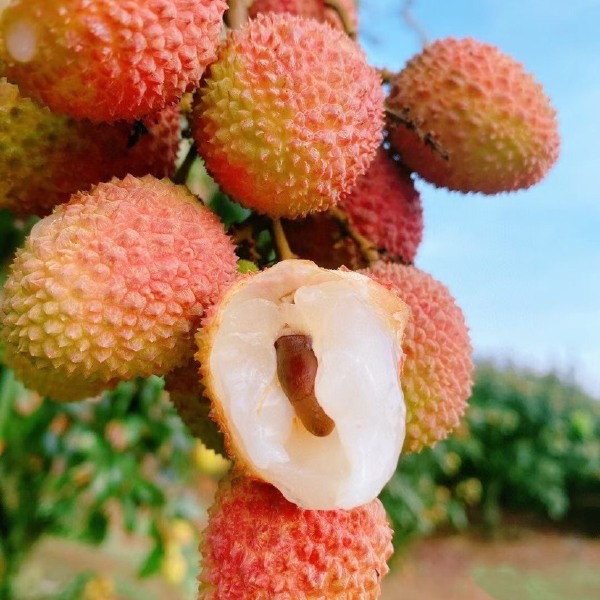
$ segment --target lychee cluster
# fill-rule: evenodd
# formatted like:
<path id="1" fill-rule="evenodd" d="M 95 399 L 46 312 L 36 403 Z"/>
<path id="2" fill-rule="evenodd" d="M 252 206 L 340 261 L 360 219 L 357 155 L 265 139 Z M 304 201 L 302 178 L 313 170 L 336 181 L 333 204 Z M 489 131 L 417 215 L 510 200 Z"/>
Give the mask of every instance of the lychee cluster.
<path id="1" fill-rule="evenodd" d="M 200 598 L 377 598 L 391 552 L 391 531 L 377 496 L 395 471 L 401 453 L 433 445 L 457 427 L 471 391 L 472 349 L 463 313 L 444 284 L 414 266 L 423 232 L 423 210 L 414 175 L 454 190 L 493 193 L 527 187 L 540 180 L 556 160 L 559 145 L 555 114 L 540 85 L 516 62 L 493 47 L 470 39 L 435 41 L 389 78 L 390 92 L 386 100 L 381 78 L 355 41 L 356 11 L 353 0 L 254 0 L 248 21 L 224 33 L 225 0 L 12 0 L 0 17 L 0 147 L 0 207 L 20 216 L 43 215 L 14 257 L 0 299 L 0 341 L 6 362 L 26 385 L 57 400 L 80 400 L 137 377 L 164 375 L 166 391 L 191 433 L 234 461 L 234 472 L 222 480 L 201 546 Z M 189 190 L 217 188 L 219 193 L 203 200 Z M 197 185 L 201 158 L 211 185 Z M 192 136 L 180 145 L 180 122 Z"/>

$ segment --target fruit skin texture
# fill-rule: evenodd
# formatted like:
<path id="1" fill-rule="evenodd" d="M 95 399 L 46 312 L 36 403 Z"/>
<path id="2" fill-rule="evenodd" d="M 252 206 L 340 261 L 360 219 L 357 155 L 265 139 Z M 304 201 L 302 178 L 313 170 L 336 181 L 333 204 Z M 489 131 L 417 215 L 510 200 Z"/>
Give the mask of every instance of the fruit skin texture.
<path id="1" fill-rule="evenodd" d="M 378 499 L 351 510 L 319 511 L 301 509 L 289 502 L 272 486 L 234 475 L 221 481 L 214 504 L 209 510 L 209 519 L 200 547 L 202 557 L 198 600 L 214 600 L 226 598 L 292 600 L 323 598 L 341 600 L 374 599 L 379 597 L 381 579 L 388 571 L 386 560 L 392 555 L 391 532 L 383 506 Z"/>
<path id="2" fill-rule="evenodd" d="M 334 8 L 329 6 L 324 0 L 254 0 L 249 9 L 249 18 L 255 18 L 258 14 L 271 12 L 276 13 L 288 13 L 299 16 L 315 19 L 321 22 L 327 22 L 337 29 L 344 30 L 344 25 L 339 15 Z M 356 7 L 353 0 L 338 0 L 339 5 L 344 12 L 353 33 L 356 32 L 358 21 Z"/>
<path id="3" fill-rule="evenodd" d="M 0 63 L 5 62 L 7 79 L 18 84 L 25 94 L 48 105 L 54 112 L 67 114 L 76 118 L 87 118 L 95 122 L 140 119 L 178 101 L 185 92 L 197 86 L 205 68 L 215 57 L 226 4 L 225 0 L 105 0 L 98 2 L 83 0 L 15 0 L 2 14 L 0 22 Z"/>
<path id="4" fill-rule="evenodd" d="M 325 24 L 287 14 L 260 15 L 232 34 L 221 48 L 217 62 L 213 63 L 196 99 L 192 122 L 194 138 L 209 171 L 225 191 L 243 205 L 275 217 L 283 216 L 292 218 L 335 205 L 341 197 L 352 189 L 358 177 L 366 171 L 382 138 L 383 114 L 383 93 L 379 74 L 367 64 L 363 52 L 347 36 Z"/>
<path id="5" fill-rule="evenodd" d="M 471 393 L 473 368 L 472 351 L 468 330 L 461 310 L 446 287 L 428 274 L 412 266 L 379 262 L 362 271 L 380 283 L 387 285 L 397 292 L 410 308 L 412 316 L 406 327 L 403 348 L 406 356 L 402 378 L 402 387 L 407 410 L 406 435 L 403 452 L 417 452 L 426 446 L 432 446 L 438 441 L 445 438 L 458 425 Z"/>
<path id="6" fill-rule="evenodd" d="M 420 198 L 408 171 L 381 147 L 367 173 L 360 178 L 351 194 L 341 201 L 340 208 L 348 214 L 350 224 L 363 236 L 373 243 L 383 256 L 392 260 L 401 260 L 407 263 L 413 262 L 423 234 L 423 211 Z"/>
<path id="7" fill-rule="evenodd" d="M 95 395 L 119 381 L 152 374 L 161 375 L 186 362 L 193 354 L 193 334 L 206 307 L 212 304 L 237 273 L 234 247 L 216 216 L 183 187 L 148 176 L 138 179 L 128 175 L 124 180 L 100 184 L 87 193 L 80 193 L 35 225 L 23 248 L 18 250 L 9 272 L 0 306 L 0 342 L 5 344 L 5 360 L 27 387 L 58 400 L 76 400 Z"/>
<path id="8" fill-rule="evenodd" d="M 169 392 L 169 397 L 181 419 L 191 433 L 193 437 L 200 439 L 206 447 L 226 457 L 224 437 L 217 425 L 209 416 L 211 406 L 210 401 L 204 394 L 204 387 L 200 380 L 200 365 L 192 358 L 185 366 L 176 368 L 165 376 L 165 391 Z"/>
<path id="9" fill-rule="evenodd" d="M 557 129 L 556 114 L 542 88 L 520 64 L 493 46 L 468 38 L 459 40 L 448 37 L 431 44 L 410 60 L 406 66 L 392 81 L 392 87 L 387 103 L 388 108 L 412 123 L 413 127 L 392 123 L 390 141 L 408 167 L 436 186 L 464 192 L 480 192 L 491 194 L 530 187 L 544 177 L 558 157 L 560 140 Z M 429 144 L 423 138 L 429 136 Z"/>
<path id="10" fill-rule="evenodd" d="M 93 124 L 88 121 L 76 121 L 69 117 L 56 115 L 20 94 L 17 86 L 0 79 L 0 195 L 0 208 L 7 208 L 20 217 L 48 215 L 57 204 L 67 202 L 73 193 L 88 189 L 94 184 L 130 174 L 138 176 L 150 174 L 160 178 L 173 175 L 180 141 L 179 110 L 174 106 L 161 111 L 156 118 L 148 118 L 144 122 L 148 131 L 132 144 L 132 126 L 124 122 L 112 124 Z"/>

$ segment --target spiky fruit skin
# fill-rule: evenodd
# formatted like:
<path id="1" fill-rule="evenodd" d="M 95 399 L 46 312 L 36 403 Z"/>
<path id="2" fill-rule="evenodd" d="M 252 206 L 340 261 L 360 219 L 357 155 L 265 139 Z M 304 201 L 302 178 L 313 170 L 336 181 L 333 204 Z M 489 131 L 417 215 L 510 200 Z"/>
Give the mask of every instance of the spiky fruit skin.
<path id="1" fill-rule="evenodd" d="M 249 9 L 249 18 L 255 18 L 258 14 L 265 13 L 288 13 L 302 17 L 315 19 L 321 22 L 327 22 L 334 27 L 344 31 L 345 29 L 344 24 L 337 11 L 326 3 L 324 0 L 254 0 Z M 353 0 L 340 0 L 339 4 L 351 30 L 350 33 L 355 33 L 357 28 L 358 23 L 356 7 Z"/>
<path id="2" fill-rule="evenodd" d="M 160 112 L 158 116 L 144 121 L 147 131 L 136 138 L 132 126 L 124 122 L 112 124 L 95 124 L 57 115 L 20 94 L 17 86 L 0 79 L 0 206 L 10 210 L 19 217 L 48 215 L 56 205 L 67 202 L 73 193 L 89 189 L 94 184 L 130 174 L 137 176 L 149 174 L 159 178 L 170 176 L 174 171 L 180 139 L 180 123 L 178 107 L 170 107 Z"/>
<path id="3" fill-rule="evenodd" d="M 217 425 L 209 416 L 211 407 L 209 399 L 205 396 L 200 374 L 200 365 L 192 358 L 185 366 L 176 368 L 165 376 L 165 391 L 169 392 L 169 397 L 181 419 L 191 433 L 193 437 L 200 439 L 206 447 L 226 457 L 224 437 Z"/>
<path id="4" fill-rule="evenodd" d="M 256 18 L 258 14 L 275 13 L 287 13 L 321 21 L 325 21 L 325 4 L 323 0 L 254 0 L 249 8 L 248 14 L 250 18 Z"/>
<path id="5" fill-rule="evenodd" d="M 15 0 L 2 14 L 0 22 L 0 62 L 5 61 L 7 77 L 18 84 L 25 94 L 47 105 L 55 112 L 95 121 L 135 120 L 143 118 L 177 102 L 185 92 L 197 86 L 205 68 L 214 58 L 219 39 L 226 2 L 221 0 L 104 0 L 98 3 L 85 0 Z"/>
<path id="6" fill-rule="evenodd" d="M 383 258 L 413 263 L 423 234 L 423 212 L 420 196 L 416 189 L 408 171 L 381 147 L 367 173 L 360 178 L 352 193 L 341 201 L 340 208 L 347 213 L 350 223 L 360 234 L 373 243 Z"/>
<path id="7" fill-rule="evenodd" d="M 419 452 L 423 447 L 434 445 L 457 427 L 471 393 L 473 367 L 471 342 L 462 311 L 447 288 L 428 274 L 412 266 L 379 262 L 362 271 L 377 281 L 394 289 L 410 308 L 412 317 L 406 328 L 403 347 L 406 356 L 402 378 L 402 387 L 407 408 L 406 435 L 403 451 Z"/>
<path id="8" fill-rule="evenodd" d="M 541 180 L 557 159 L 560 143 L 555 112 L 541 86 L 520 64 L 491 45 L 468 38 L 459 40 L 448 38 L 434 42 L 413 58 L 393 80 L 387 106 L 412 126 L 392 122 L 390 140 L 406 165 L 434 185 L 464 192 L 481 192 L 490 194 L 527 188 Z"/>
<path id="9" fill-rule="evenodd" d="M 389 571 L 386 562 L 392 553 L 391 532 L 383 506 L 378 499 L 351 510 L 320 511 L 304 510 L 289 502 L 272 486 L 234 475 L 221 480 L 214 505 L 209 510 L 209 519 L 200 547 L 202 557 L 198 600 L 214 600 L 226 598 L 252 599 L 299 600 L 322 598 L 341 600 L 374 599 L 379 597 L 381 578 Z"/>
<path id="10" fill-rule="evenodd" d="M 332 206 L 353 187 L 358 177 L 366 171 L 382 138 L 383 94 L 379 74 L 367 65 L 363 52 L 347 36 L 325 24 L 287 14 L 260 15 L 232 34 L 221 48 L 218 60 L 212 64 L 196 99 L 192 122 L 194 138 L 209 171 L 225 191 L 245 206 L 275 217 L 296 217 Z"/>
<path id="11" fill-rule="evenodd" d="M 59 400 L 75 400 L 94 395 L 122 380 L 153 374 L 161 375 L 186 362 L 193 354 L 193 334 L 206 307 L 213 302 L 237 274 L 234 247 L 216 216 L 183 187 L 148 176 L 138 179 L 128 175 L 124 180 L 100 184 L 87 193 L 80 193 L 35 225 L 23 248 L 18 251 L 11 266 L 0 307 L 0 338 L 5 345 L 5 361 L 29 388 Z"/>

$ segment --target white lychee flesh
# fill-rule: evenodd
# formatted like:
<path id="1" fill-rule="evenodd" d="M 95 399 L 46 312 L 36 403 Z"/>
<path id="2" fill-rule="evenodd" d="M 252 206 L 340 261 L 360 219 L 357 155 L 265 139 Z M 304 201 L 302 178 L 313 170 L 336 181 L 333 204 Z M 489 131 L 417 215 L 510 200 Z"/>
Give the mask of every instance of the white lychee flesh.
<path id="1" fill-rule="evenodd" d="M 333 271 L 320 268 L 310 261 L 287 260 L 238 283 L 228 292 L 200 337 L 201 350 L 199 356 L 203 365 L 205 381 L 213 402 L 213 414 L 225 432 L 229 450 L 249 473 L 276 486 L 287 499 L 306 509 L 349 509 L 370 501 L 376 497 L 395 470 L 405 436 L 405 408 L 400 380 L 402 335 L 408 316 L 406 305 L 394 294 L 365 276 L 349 271 Z M 314 384 L 315 399 L 335 424 L 332 432 L 322 438 L 309 432 L 297 415 L 278 378 L 275 343 L 282 335 L 309 335 L 318 364 Z"/>

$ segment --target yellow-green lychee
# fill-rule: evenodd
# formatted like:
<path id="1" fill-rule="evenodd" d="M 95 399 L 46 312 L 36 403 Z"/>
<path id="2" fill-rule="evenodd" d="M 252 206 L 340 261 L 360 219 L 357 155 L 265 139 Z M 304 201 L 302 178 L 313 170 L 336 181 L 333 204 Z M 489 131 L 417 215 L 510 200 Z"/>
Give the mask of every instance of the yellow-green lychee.
<path id="1" fill-rule="evenodd" d="M 236 258 L 233 245 L 218 218 L 184 187 L 148 176 L 139 179 L 129 175 L 124 179 L 100 184 L 87 193 L 79 193 L 36 224 L 12 263 L 0 303 L 0 339 L 5 345 L 5 361 L 29 388 L 58 400 L 75 400 L 94 395 L 120 381 L 153 374 L 162 375 L 183 364 L 193 355 L 193 335 L 205 310 L 236 277 Z"/>
<path id="2" fill-rule="evenodd" d="M 464 192 L 481 192 L 489 194 L 526 188 L 541 180 L 557 160 L 560 142 L 555 111 L 541 85 L 516 61 L 493 46 L 470 38 L 461 39 L 447 38 L 432 43 L 408 62 L 404 69 L 391 80 L 392 88 L 386 103 L 390 113 L 390 141 L 408 167 L 436 186 Z"/>
<path id="3" fill-rule="evenodd" d="M 138 135 L 133 125 L 123 122 L 108 124 L 93 124 L 88 121 L 77 121 L 69 117 L 56 115 L 20 94 L 18 87 L 0 78 L 0 208 L 7 208 L 20 217 L 45 216 L 58 204 L 66 202 L 74 192 L 87 190 L 93 185 L 114 177 L 153 175 L 160 178 L 173 174 L 180 141 L 179 111 L 175 106 L 162 110 L 156 117 L 143 120 L 143 130 Z"/>
<path id="4" fill-rule="evenodd" d="M 212 64 L 196 98 L 192 121 L 193 135 L 208 170 L 226 193 L 245 206 L 275 217 L 296 217 L 332 206 L 355 185 L 357 178 L 368 169 L 382 138 L 383 114 L 383 94 L 380 77 L 367 63 L 364 55 L 357 45 L 341 32 L 324 23 L 287 14 L 261 14 L 242 28 L 233 32 L 220 50 L 218 60 Z"/>
<path id="5" fill-rule="evenodd" d="M 427 446 L 432 446 L 457 427 L 471 393 L 473 368 L 472 351 L 469 334 L 462 311 L 446 286 L 416 267 L 389 263 L 379 262 L 362 272 L 395 290 L 411 309 L 411 318 L 407 326 L 402 348 L 406 356 L 402 377 L 402 387 L 406 404 L 406 437 L 403 450 L 416 452 Z"/>

